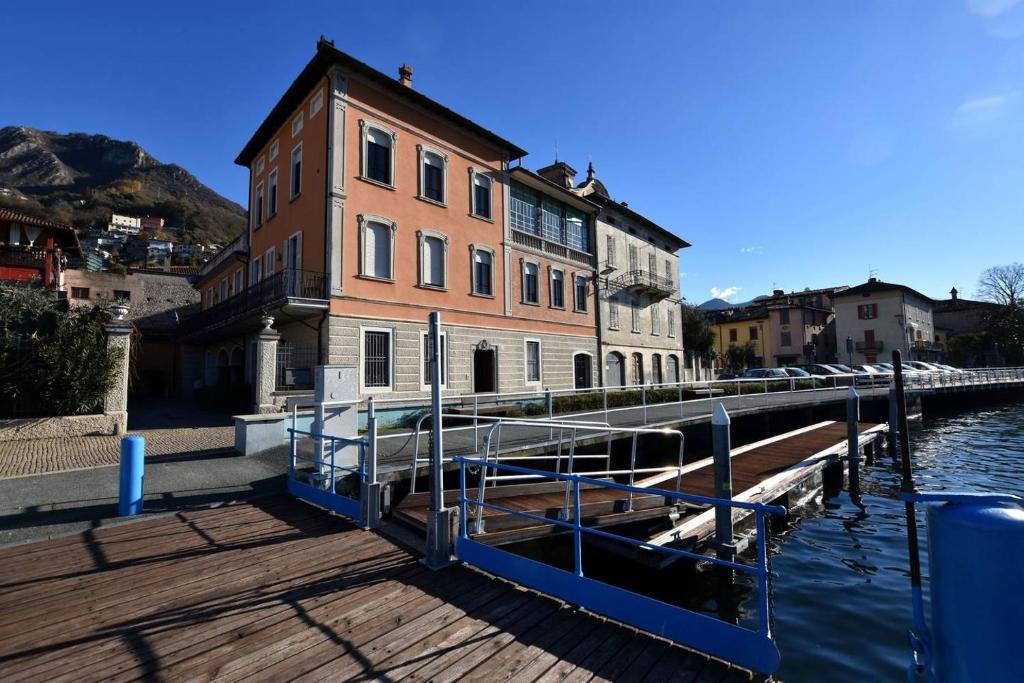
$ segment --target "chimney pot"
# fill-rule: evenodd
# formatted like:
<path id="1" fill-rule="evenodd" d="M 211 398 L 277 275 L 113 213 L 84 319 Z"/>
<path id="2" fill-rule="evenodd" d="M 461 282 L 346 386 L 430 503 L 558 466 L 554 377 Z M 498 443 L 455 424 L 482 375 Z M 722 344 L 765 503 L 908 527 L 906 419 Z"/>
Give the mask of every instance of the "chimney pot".
<path id="1" fill-rule="evenodd" d="M 412 82 L 413 68 L 409 65 L 403 63 L 399 69 L 399 79 L 401 84 L 407 87 L 412 87 Z"/>

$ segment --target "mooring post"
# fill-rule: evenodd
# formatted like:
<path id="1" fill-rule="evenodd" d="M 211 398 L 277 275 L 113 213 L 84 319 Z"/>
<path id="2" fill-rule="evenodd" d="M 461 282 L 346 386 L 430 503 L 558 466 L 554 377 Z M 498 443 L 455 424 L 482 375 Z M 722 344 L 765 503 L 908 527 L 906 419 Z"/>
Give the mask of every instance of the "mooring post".
<path id="1" fill-rule="evenodd" d="M 712 429 L 714 476 L 714 496 L 719 499 L 728 500 L 732 499 L 730 417 L 722 403 L 717 403 L 712 418 Z M 720 559 L 731 560 L 735 558 L 735 548 L 733 541 L 732 507 L 726 505 L 715 505 L 715 536 L 716 554 Z"/>
<path id="2" fill-rule="evenodd" d="M 120 516 L 132 516 L 142 513 L 143 507 L 144 485 L 143 487 L 145 442 L 144 437 L 135 435 L 126 437 L 121 440 L 120 465 L 119 506 L 118 510 Z"/>
<path id="3" fill-rule="evenodd" d="M 450 512 L 444 508 L 443 469 L 443 430 L 441 388 L 441 330 L 440 313 L 435 311 L 429 315 L 431 358 L 431 394 L 432 416 L 430 473 L 431 506 L 428 515 L 426 553 L 425 563 L 430 569 L 439 569 L 447 566 L 451 563 Z"/>
<path id="4" fill-rule="evenodd" d="M 897 456 L 898 422 L 897 399 L 895 381 L 890 381 L 888 397 L 888 424 L 887 447 L 887 452 L 890 458 L 895 460 Z"/>
<path id="5" fill-rule="evenodd" d="M 364 520 L 366 528 L 376 528 L 380 526 L 381 506 L 381 484 L 377 481 L 378 430 L 374 399 L 371 395 L 367 400 L 367 440 L 363 458 L 365 470 L 364 493 Z"/>
<path id="6" fill-rule="evenodd" d="M 860 411 L 859 396 L 854 386 L 850 385 L 846 405 L 848 447 L 847 451 L 849 474 L 849 492 L 853 495 L 858 495 L 860 491 L 859 482 L 859 466 L 860 462 L 859 431 L 858 425 L 860 418 Z"/>

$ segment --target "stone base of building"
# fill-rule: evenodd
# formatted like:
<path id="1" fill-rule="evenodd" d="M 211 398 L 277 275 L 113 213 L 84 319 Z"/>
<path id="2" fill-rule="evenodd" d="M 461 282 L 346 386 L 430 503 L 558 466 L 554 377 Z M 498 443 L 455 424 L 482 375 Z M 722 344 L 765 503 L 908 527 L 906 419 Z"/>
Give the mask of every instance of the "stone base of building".
<path id="1" fill-rule="evenodd" d="M 620 386 L 646 384 L 672 383 L 685 380 L 683 369 L 684 360 L 681 346 L 646 347 L 603 344 L 602 349 L 602 357 L 604 365 L 604 378 L 606 386 Z"/>

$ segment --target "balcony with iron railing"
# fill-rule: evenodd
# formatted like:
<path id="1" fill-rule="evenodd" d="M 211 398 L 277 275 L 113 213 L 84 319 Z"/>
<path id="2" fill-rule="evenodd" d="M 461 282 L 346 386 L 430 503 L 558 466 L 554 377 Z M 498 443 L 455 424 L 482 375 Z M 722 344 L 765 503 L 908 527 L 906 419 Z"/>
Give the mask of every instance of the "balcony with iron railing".
<path id="1" fill-rule="evenodd" d="M 224 326 L 259 313 L 269 313 L 291 303 L 320 302 L 325 309 L 328 302 L 328 281 L 325 273 L 295 269 L 283 269 L 187 319 L 182 320 L 178 329 L 180 335 L 187 336 Z"/>
<path id="2" fill-rule="evenodd" d="M 513 243 L 542 254 L 555 257 L 581 265 L 593 267 L 594 263 L 594 258 L 592 254 L 560 243 L 548 240 L 540 236 L 518 230 L 512 228 L 511 233 Z"/>
<path id="3" fill-rule="evenodd" d="M 29 247 L 22 247 L 10 245 L 0 246 L 0 266 L 28 268 L 44 269 L 47 256 L 47 251 L 44 249 Z"/>
<path id="4" fill-rule="evenodd" d="M 675 293 L 675 286 L 672 280 L 652 272 L 641 269 L 637 269 L 628 271 L 609 281 L 609 288 L 614 289 L 626 289 L 636 294 L 648 295 L 658 300 L 670 297 Z"/>

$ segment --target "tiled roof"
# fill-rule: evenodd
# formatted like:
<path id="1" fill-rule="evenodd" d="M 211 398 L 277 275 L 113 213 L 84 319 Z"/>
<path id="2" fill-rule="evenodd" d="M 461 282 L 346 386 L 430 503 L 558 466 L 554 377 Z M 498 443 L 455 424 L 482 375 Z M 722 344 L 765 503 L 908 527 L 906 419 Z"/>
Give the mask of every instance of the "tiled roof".
<path id="1" fill-rule="evenodd" d="M 71 226 L 42 218 L 11 209 L 0 207 L 0 221 L 7 221 L 49 229 L 60 234 L 62 244 L 82 257 L 82 251 L 76 230 Z"/>

